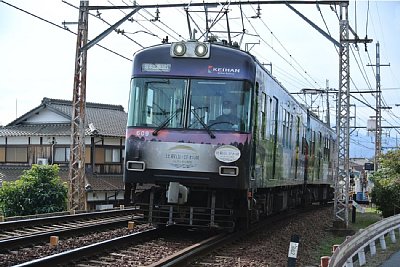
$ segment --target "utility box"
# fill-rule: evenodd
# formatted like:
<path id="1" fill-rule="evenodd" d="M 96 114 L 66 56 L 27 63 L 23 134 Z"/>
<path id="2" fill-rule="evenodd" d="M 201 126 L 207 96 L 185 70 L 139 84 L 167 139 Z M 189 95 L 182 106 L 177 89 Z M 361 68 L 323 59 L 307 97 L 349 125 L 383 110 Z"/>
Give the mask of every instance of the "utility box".
<path id="1" fill-rule="evenodd" d="M 374 171 L 374 163 L 365 163 L 364 166 L 364 170 L 369 171 Z"/>

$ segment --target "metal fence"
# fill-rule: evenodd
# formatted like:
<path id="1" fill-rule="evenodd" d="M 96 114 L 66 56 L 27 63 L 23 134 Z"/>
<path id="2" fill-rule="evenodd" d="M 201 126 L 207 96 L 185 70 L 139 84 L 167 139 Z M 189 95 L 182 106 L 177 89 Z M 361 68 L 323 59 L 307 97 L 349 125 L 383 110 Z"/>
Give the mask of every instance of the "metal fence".
<path id="1" fill-rule="evenodd" d="M 396 243 L 396 229 L 398 229 L 398 236 L 400 236 L 400 215 L 396 215 L 384 219 L 371 225 L 364 229 L 359 230 L 359 232 L 345 240 L 338 248 L 336 248 L 331 258 L 330 258 L 328 267 L 353 267 L 353 263 L 357 262 L 358 267 L 366 264 L 366 253 L 370 253 L 372 257 L 377 253 L 376 245 L 376 241 L 378 241 L 382 250 L 386 250 L 386 243 L 385 236 L 389 236 L 392 243 Z"/>

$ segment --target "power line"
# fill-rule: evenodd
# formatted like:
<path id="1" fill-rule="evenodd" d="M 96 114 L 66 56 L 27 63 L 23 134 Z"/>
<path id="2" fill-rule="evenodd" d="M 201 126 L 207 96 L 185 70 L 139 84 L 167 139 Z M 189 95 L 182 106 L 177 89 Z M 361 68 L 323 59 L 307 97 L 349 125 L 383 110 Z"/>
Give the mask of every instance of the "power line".
<path id="1" fill-rule="evenodd" d="M 63 26 L 61 26 L 55 23 L 41 17 L 25 10 L 11 4 L 2 0 L 0 0 L 3 3 L 22 12 L 47 23 L 58 28 L 73 34 L 76 36 L 77 34 L 74 32 Z M 127 60 L 132 61 L 131 59 L 120 54 L 104 46 L 97 44 L 96 45 L 106 50 L 107 51 L 112 53 L 118 56 Z"/>
<path id="2" fill-rule="evenodd" d="M 111 24 L 101 17 L 101 13 L 98 12 L 96 15 L 92 14 L 89 11 L 88 14 L 100 20 L 109 26 L 112 26 L 112 24 Z M 136 44 L 142 48 L 144 48 L 144 46 L 139 43 L 128 36 L 122 31 L 119 31 L 117 28 L 116 32 L 123 35 L 124 36 L 128 39 Z M 64 0 L 62 0 L 62 2 L 74 8 L 79 10 L 79 8 L 71 4 Z"/>

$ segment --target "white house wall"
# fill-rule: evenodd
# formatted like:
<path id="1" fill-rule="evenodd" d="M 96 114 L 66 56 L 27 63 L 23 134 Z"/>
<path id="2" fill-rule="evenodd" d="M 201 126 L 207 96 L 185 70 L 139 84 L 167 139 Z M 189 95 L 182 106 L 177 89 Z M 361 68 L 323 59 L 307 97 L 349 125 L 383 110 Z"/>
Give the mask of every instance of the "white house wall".
<path id="1" fill-rule="evenodd" d="M 28 145 L 29 143 L 29 138 L 27 137 L 9 137 L 7 138 L 7 142 L 10 146 L 10 144 L 15 145 Z"/>
<path id="2" fill-rule="evenodd" d="M 101 201 L 105 200 L 105 192 L 88 192 L 87 195 L 87 201 Z"/>
<path id="3" fill-rule="evenodd" d="M 42 137 L 42 145 L 48 145 L 52 143 L 54 139 L 56 145 L 71 145 L 71 136 L 65 136 L 31 136 L 29 141 L 29 137 L 24 136 L 24 137 L 19 136 L 17 137 L 7 137 L 7 145 L 26 145 L 30 143 L 32 145 L 41 145 L 40 141 Z M 103 145 L 111 145 L 120 146 L 120 138 L 104 138 Z M 91 137 L 86 135 L 85 140 L 85 144 L 90 146 L 91 142 Z M 6 137 L 0 137 L 0 145 L 6 145 Z M 98 145 L 102 143 L 97 143 Z M 122 141 L 124 142 L 124 138 Z"/>
<path id="4" fill-rule="evenodd" d="M 69 136 L 59 136 L 55 137 L 55 139 L 56 145 L 70 145 L 71 143 L 71 137 Z"/>
<path id="5" fill-rule="evenodd" d="M 97 191 L 95 192 L 88 192 L 87 195 L 87 201 L 103 201 L 107 200 L 106 197 L 106 192 Z M 108 200 L 113 201 L 115 200 L 114 193 L 109 191 L 108 193 L 107 191 L 107 196 Z M 117 200 L 123 200 L 124 198 L 124 194 L 123 192 L 119 192 L 117 195 Z"/>
<path id="6" fill-rule="evenodd" d="M 40 145 L 40 137 L 36 136 L 34 136 L 30 138 L 30 144 L 33 145 Z M 43 144 L 46 144 L 45 140 L 43 140 Z"/>
<path id="7" fill-rule="evenodd" d="M 112 138 L 104 138 L 104 145 L 114 145 L 119 146 L 120 144 L 120 139 Z"/>
<path id="8" fill-rule="evenodd" d="M 34 115 L 33 115 L 27 119 L 27 122 L 30 123 L 70 123 L 71 121 L 71 119 L 69 118 L 65 118 L 65 117 L 55 113 L 52 111 L 45 109 Z"/>

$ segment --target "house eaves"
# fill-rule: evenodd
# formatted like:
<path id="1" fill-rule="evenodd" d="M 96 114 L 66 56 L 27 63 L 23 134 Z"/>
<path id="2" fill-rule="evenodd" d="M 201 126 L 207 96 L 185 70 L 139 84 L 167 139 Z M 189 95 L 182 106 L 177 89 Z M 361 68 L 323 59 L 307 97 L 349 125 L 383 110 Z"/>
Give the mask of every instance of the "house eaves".
<path id="1" fill-rule="evenodd" d="M 72 106 L 71 101 L 55 99 L 43 98 L 41 105 L 26 113 L 4 127 L 0 129 L 0 136 L 16 136 L 39 135 L 52 135 L 48 130 L 52 129 L 55 131 L 53 135 L 70 135 L 71 128 L 67 129 L 70 124 L 72 113 Z M 116 105 L 93 103 L 88 102 L 86 105 L 85 134 L 89 136 L 110 137 L 125 137 L 126 130 L 127 114 L 121 105 Z M 46 111 L 47 115 L 56 113 L 54 121 L 46 121 Z M 40 114 L 45 117 L 37 117 L 35 120 L 34 116 Z M 90 129 L 89 125 L 97 131 L 94 132 Z M 62 126 L 58 130 L 57 126 Z M 55 127 L 51 128 L 52 123 Z"/>

